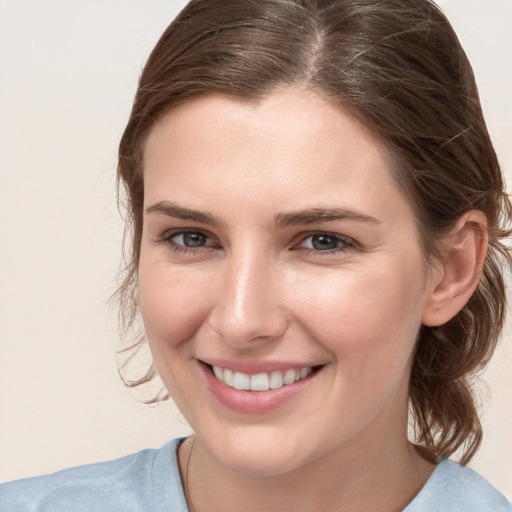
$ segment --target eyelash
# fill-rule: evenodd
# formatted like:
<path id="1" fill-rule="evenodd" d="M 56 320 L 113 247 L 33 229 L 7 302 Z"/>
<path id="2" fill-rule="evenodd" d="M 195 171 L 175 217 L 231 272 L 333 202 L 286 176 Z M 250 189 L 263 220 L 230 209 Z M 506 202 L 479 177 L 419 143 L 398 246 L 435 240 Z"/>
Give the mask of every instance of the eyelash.
<path id="1" fill-rule="evenodd" d="M 203 237 L 207 240 L 211 240 L 213 238 L 211 236 L 198 230 L 189 229 L 187 230 L 181 230 L 168 232 L 158 239 L 157 241 L 167 245 L 176 253 L 195 253 L 199 250 L 204 250 L 204 247 L 214 247 L 214 245 L 206 245 L 194 247 L 189 247 L 184 245 L 178 244 L 173 240 L 180 235 L 199 235 Z"/>
<path id="2" fill-rule="evenodd" d="M 319 231 L 311 232 L 301 238 L 298 244 L 293 245 L 303 250 L 308 256 L 323 257 L 335 254 L 353 251 L 357 248 L 357 244 L 350 238 L 329 232 Z M 203 245 L 192 247 L 176 243 L 174 239 L 181 235 L 198 235 L 205 238 L 205 240 L 212 240 L 211 236 L 201 231 L 189 229 L 190 230 L 183 230 L 168 232 L 158 239 L 157 241 L 168 245 L 175 253 L 195 253 L 206 248 L 215 248 L 217 244 Z M 331 249 L 322 250 L 300 246 L 313 237 L 324 237 L 329 239 L 334 243 L 339 244 Z"/>
<path id="3" fill-rule="evenodd" d="M 330 256 L 329 255 L 348 252 L 356 249 L 356 244 L 351 238 L 328 232 L 319 231 L 317 232 L 310 233 L 301 240 L 300 244 L 304 244 L 308 239 L 312 239 L 315 237 L 324 237 L 329 239 L 338 244 L 337 246 L 331 249 L 325 250 L 310 248 L 305 248 L 308 254 L 320 257 Z"/>

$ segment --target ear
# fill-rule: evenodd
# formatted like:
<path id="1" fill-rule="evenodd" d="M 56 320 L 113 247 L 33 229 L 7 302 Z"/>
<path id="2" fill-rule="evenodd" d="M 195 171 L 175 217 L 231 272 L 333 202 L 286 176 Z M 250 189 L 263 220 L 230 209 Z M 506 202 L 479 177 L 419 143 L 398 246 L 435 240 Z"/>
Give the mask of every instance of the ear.
<path id="1" fill-rule="evenodd" d="M 475 290 L 480 279 L 487 249 L 487 219 L 484 213 L 480 211 L 474 210 L 463 215 L 449 233 L 440 240 L 441 248 L 441 256 L 433 266 L 431 288 L 425 304 L 422 320 L 423 324 L 429 326 L 440 326 L 452 319 L 465 305 Z"/>

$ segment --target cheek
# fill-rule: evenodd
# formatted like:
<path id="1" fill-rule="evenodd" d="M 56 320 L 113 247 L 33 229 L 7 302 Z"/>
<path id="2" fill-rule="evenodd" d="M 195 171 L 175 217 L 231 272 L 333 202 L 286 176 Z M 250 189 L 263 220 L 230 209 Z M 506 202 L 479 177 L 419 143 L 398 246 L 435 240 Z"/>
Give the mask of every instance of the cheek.
<path id="1" fill-rule="evenodd" d="M 307 298 L 302 303 L 300 316 L 305 327 L 314 337 L 334 354 L 339 364 L 347 366 L 348 370 L 356 374 L 364 368 L 374 367 L 375 371 L 395 365 L 404 366 L 408 360 L 413 349 L 421 322 L 422 306 L 421 288 L 417 283 L 422 279 L 418 272 L 408 271 L 407 266 L 402 267 L 402 271 L 391 271 L 381 266 L 374 268 L 365 268 L 365 273 L 353 272 L 346 272 L 327 282 L 316 281 L 314 286 L 308 286 L 307 282 L 303 280 L 303 288 L 297 291 L 297 296 Z"/>
<path id="2" fill-rule="evenodd" d="M 333 402 L 341 405 L 341 415 L 336 415 L 337 421 L 346 422 L 346 428 L 351 432 L 369 422 L 388 404 L 396 414 L 401 414 L 407 402 L 407 393 L 411 361 L 421 320 L 421 294 L 410 274 L 392 274 L 380 272 L 366 272 L 362 275 L 345 275 L 337 281 L 333 280 L 302 291 L 303 297 L 308 293 L 309 300 L 303 304 L 301 315 L 304 327 L 317 342 L 330 351 L 334 364 L 330 391 Z M 389 276 L 396 276 L 392 281 Z"/>
<path id="3" fill-rule="evenodd" d="M 191 417 L 190 403 L 194 402 L 191 397 L 198 395 L 200 391 L 197 387 L 197 381 L 191 379 L 184 362 L 193 356 L 193 344 L 185 343 L 192 339 L 208 314 L 209 299 L 207 289 L 202 293 L 198 293 L 204 281 L 198 273 L 194 273 L 185 275 L 176 268 L 170 269 L 168 265 L 155 261 L 151 262 L 141 259 L 139 270 L 139 299 L 146 335 L 155 365 L 162 380 L 180 411 L 187 417 Z"/>
<path id="4" fill-rule="evenodd" d="M 154 354 L 162 350 L 180 346 L 183 342 L 192 337 L 199 327 L 207 314 L 210 301 L 207 283 L 200 272 L 190 273 L 185 273 L 176 268 L 171 269 L 164 264 L 141 261 L 139 272 L 139 297 L 142 316 L 148 341 Z M 198 289 L 202 289 L 202 293 L 198 293 Z"/>

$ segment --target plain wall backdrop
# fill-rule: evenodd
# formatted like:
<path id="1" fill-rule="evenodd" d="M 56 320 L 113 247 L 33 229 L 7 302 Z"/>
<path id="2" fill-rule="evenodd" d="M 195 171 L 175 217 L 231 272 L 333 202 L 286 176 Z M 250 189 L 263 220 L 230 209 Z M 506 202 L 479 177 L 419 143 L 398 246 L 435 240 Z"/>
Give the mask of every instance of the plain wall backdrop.
<path id="1" fill-rule="evenodd" d="M 140 69 L 159 36 L 185 2 L 179 0 L 0 0 L 0 434 L 0 481 L 55 471 L 64 467 L 113 458 L 147 447 L 157 447 L 169 439 L 190 431 L 172 403 L 149 407 L 139 403 L 121 383 L 117 373 L 115 352 L 118 345 L 115 314 L 109 311 L 108 298 L 115 288 L 122 237 L 122 222 L 116 205 L 115 178 L 117 144 L 127 120 Z M 444 0 L 439 2 L 452 22 L 474 66 L 489 127 L 508 180 L 512 177 L 512 0 Z M 484 445 L 471 465 L 512 499 L 512 344 L 509 326 L 479 390 L 483 399 Z"/>

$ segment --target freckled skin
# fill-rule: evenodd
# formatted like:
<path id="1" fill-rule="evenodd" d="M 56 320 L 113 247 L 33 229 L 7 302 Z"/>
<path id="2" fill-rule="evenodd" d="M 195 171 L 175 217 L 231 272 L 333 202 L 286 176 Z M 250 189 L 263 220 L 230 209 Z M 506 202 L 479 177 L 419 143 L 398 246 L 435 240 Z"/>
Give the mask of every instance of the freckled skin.
<path id="1" fill-rule="evenodd" d="M 312 92 L 290 89 L 270 95 L 255 107 L 226 96 L 211 95 L 195 99 L 174 109 L 154 126 L 145 149 L 145 209 L 163 200 L 220 218 L 222 227 L 170 217 L 158 212 L 145 214 L 139 273 L 140 301 L 147 335 L 157 368 L 168 390 L 196 433 L 196 456 L 216 467 L 251 476 L 290 475 L 327 458 L 345 462 L 363 454 L 370 461 L 385 457 L 385 450 L 413 459 L 406 438 L 407 390 L 412 354 L 428 298 L 434 287 L 418 241 L 412 207 L 391 178 L 389 154 L 352 116 L 332 107 Z M 258 416 L 233 412 L 215 401 L 205 385 L 196 361 L 210 358 L 299 362 L 303 366 L 323 365 L 321 370 L 302 393 L 278 409 Z M 344 219 L 276 228 L 275 217 L 280 213 L 317 208 L 348 208 L 374 218 L 376 222 Z M 320 232 L 342 237 L 345 242 L 331 251 L 313 248 L 311 234 Z M 186 248 L 183 236 L 173 235 L 181 229 L 204 234 L 202 246 Z"/>

